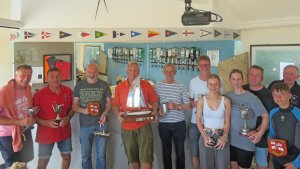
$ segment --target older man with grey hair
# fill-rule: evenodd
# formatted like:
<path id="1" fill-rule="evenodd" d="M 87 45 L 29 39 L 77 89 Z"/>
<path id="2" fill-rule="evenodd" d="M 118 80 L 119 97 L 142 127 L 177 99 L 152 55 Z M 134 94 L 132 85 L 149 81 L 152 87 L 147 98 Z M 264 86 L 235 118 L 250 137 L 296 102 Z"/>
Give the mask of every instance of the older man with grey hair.
<path id="1" fill-rule="evenodd" d="M 291 104 L 295 105 L 298 107 L 300 107 L 300 86 L 297 82 L 297 80 L 299 77 L 299 70 L 297 66 L 293 65 L 288 65 L 284 67 L 283 74 L 283 79 L 281 80 L 276 80 L 270 83 L 270 84 L 268 87 L 268 89 L 271 89 L 274 84 L 280 82 L 282 82 L 288 85 L 292 94 L 292 95 L 290 100 Z"/>

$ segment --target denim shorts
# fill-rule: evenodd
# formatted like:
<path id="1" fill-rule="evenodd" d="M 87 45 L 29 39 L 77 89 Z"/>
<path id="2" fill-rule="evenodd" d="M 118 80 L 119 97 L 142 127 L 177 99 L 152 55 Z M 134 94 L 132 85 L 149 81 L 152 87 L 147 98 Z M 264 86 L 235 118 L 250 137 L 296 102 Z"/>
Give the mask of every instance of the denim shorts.
<path id="1" fill-rule="evenodd" d="M 49 159 L 51 157 L 53 148 L 55 143 L 45 144 L 39 143 L 39 153 L 38 155 L 40 159 Z M 61 154 L 70 154 L 72 151 L 72 147 L 71 138 L 67 139 L 57 142 L 57 146 Z"/>
<path id="2" fill-rule="evenodd" d="M 255 159 L 258 166 L 263 167 L 268 167 L 268 148 L 264 148 L 256 147 L 255 152 Z"/>
<path id="3" fill-rule="evenodd" d="M 189 140 L 190 150 L 192 157 L 199 157 L 199 141 L 201 133 L 200 133 L 198 128 L 196 124 L 192 123 L 190 123 L 189 126 L 189 131 L 188 136 L 189 134 Z"/>

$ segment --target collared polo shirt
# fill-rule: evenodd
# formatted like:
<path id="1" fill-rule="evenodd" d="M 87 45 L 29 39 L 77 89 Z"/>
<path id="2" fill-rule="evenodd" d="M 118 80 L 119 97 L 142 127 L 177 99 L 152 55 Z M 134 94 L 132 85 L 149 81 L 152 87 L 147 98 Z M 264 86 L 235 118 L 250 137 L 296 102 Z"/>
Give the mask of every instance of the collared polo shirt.
<path id="1" fill-rule="evenodd" d="M 131 84 L 130 84 L 127 79 L 126 81 L 124 81 L 117 86 L 115 92 L 115 97 L 113 102 L 114 106 L 120 107 L 122 112 L 131 111 L 138 111 L 131 108 L 127 108 L 126 103 L 127 105 L 127 99 Z M 152 87 L 150 83 L 145 80 L 140 80 L 140 85 L 142 90 L 146 105 L 146 107 L 142 107 L 141 109 L 149 109 L 149 104 L 153 105 L 153 102 L 157 102 L 158 100 L 158 98 L 156 93 L 153 87 Z M 120 126 L 124 129 L 130 130 L 134 130 L 142 127 L 150 123 L 151 122 L 133 122 L 127 123 L 129 122 L 123 122 Z"/>
<path id="2" fill-rule="evenodd" d="M 37 116 L 41 119 L 48 120 L 56 118 L 56 114 L 53 109 L 52 104 L 56 103 L 57 104 L 63 104 L 62 112 L 59 115 L 61 118 L 67 116 L 69 111 L 70 111 L 72 104 L 72 90 L 68 87 L 61 85 L 61 89 L 59 94 L 57 94 L 51 91 L 48 86 L 47 86 L 36 92 L 33 98 L 33 102 L 34 106 L 37 106 L 41 108 L 37 114 Z M 36 136 L 36 142 L 46 144 L 62 141 L 63 140 L 71 137 L 71 127 L 69 122 L 65 127 L 51 128 L 38 124 L 38 126 Z"/>

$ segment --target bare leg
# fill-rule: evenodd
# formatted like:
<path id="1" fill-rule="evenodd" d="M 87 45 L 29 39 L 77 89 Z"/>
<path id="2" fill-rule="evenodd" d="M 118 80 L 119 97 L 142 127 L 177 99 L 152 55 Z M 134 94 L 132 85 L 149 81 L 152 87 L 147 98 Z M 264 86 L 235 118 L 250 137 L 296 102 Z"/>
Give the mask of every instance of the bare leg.
<path id="1" fill-rule="evenodd" d="M 142 169 L 152 169 L 152 163 L 142 163 Z"/>
<path id="2" fill-rule="evenodd" d="M 198 157 L 192 157 L 193 168 L 196 169 L 200 169 L 200 161 Z"/>
<path id="3" fill-rule="evenodd" d="M 139 162 L 135 162 L 131 163 L 131 165 L 132 169 L 140 169 L 140 165 Z"/>
<path id="4" fill-rule="evenodd" d="M 239 169 L 238 163 L 235 161 L 230 161 L 230 169 Z"/>
<path id="5" fill-rule="evenodd" d="M 39 158 L 38 163 L 37 169 L 46 169 L 47 165 L 49 161 L 49 159 L 40 159 Z"/>
<path id="6" fill-rule="evenodd" d="M 70 165 L 71 159 L 71 155 L 69 154 L 61 154 L 62 160 L 62 169 L 68 169 Z"/>
<path id="7" fill-rule="evenodd" d="M 265 167 L 259 166 L 257 164 L 257 169 L 269 169 L 269 167 Z"/>

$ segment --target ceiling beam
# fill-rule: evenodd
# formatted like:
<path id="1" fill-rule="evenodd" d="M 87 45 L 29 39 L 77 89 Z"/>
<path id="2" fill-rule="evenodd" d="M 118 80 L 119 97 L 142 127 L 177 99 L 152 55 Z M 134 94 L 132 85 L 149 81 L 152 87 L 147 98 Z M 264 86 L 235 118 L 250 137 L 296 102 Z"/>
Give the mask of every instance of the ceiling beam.
<path id="1" fill-rule="evenodd" d="M 4 28 L 19 29 L 25 25 L 21 22 L 19 21 L 12 20 L 1 18 L 0 19 L 0 27 Z"/>

